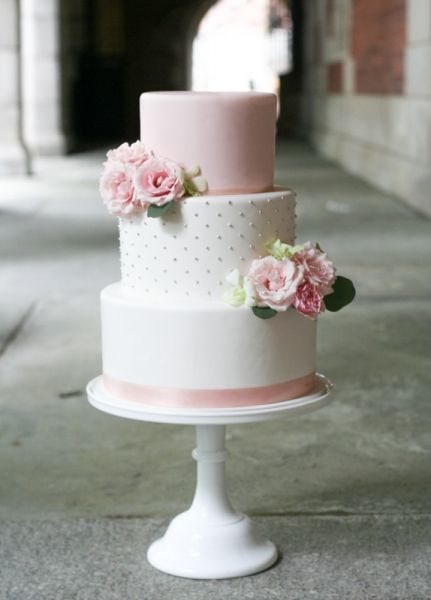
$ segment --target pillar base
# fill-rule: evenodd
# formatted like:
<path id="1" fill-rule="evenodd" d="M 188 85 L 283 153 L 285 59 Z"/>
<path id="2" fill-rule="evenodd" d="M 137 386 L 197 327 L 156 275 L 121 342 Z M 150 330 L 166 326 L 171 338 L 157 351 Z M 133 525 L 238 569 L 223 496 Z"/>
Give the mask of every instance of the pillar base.
<path id="1" fill-rule="evenodd" d="M 18 141 L 15 143 L 0 143 L 0 176 L 17 175 L 24 175 L 29 174 L 29 168 L 27 156 L 23 148 Z"/>

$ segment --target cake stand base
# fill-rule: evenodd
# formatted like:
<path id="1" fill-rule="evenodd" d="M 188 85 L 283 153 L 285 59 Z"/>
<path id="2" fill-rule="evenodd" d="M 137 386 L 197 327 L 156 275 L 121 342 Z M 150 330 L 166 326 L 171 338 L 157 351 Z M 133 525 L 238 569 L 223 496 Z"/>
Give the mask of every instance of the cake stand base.
<path id="1" fill-rule="evenodd" d="M 277 550 L 273 543 L 260 537 L 256 532 L 251 520 L 246 516 L 240 516 L 239 520 L 226 526 L 221 526 L 217 524 L 203 526 L 186 512 L 176 517 L 171 523 L 165 535 L 150 546 L 147 555 L 149 562 L 157 569 L 168 574 L 195 579 L 215 579 L 239 577 L 257 573 L 270 567 L 277 559 Z"/>
<path id="2" fill-rule="evenodd" d="M 123 401 L 110 395 L 105 389 L 101 377 L 97 378 L 88 384 L 87 390 L 90 403 L 99 409 L 112 414 L 129 418 L 157 422 L 195 424 L 197 443 L 192 455 L 197 462 L 197 480 L 194 498 L 190 508 L 173 519 L 164 535 L 150 546 L 147 555 L 149 562 L 159 570 L 172 575 L 197 579 L 217 579 L 244 576 L 259 572 L 271 566 L 277 560 L 277 551 L 274 544 L 260 535 L 249 518 L 232 507 L 227 495 L 225 477 L 225 463 L 227 456 L 225 445 L 225 424 L 267 420 L 276 416 L 299 414 L 315 410 L 327 403 L 332 385 L 325 377 L 318 375 L 314 392 L 299 399 L 274 404 L 224 409 L 194 409 L 186 408 L 168 409 Z"/>
<path id="3" fill-rule="evenodd" d="M 235 577 L 259 572 L 274 563 L 277 557 L 277 552 L 274 544 L 262 538 L 256 531 L 250 519 L 232 508 L 227 495 L 225 483 L 225 462 L 227 455 L 225 448 L 225 427 L 221 425 L 202 425 L 197 427 L 197 446 L 192 455 L 197 462 L 197 484 L 194 500 L 189 510 L 177 516 L 170 524 L 164 536 L 150 546 L 147 556 L 150 563 L 159 570 L 178 576 L 203 579 Z"/>

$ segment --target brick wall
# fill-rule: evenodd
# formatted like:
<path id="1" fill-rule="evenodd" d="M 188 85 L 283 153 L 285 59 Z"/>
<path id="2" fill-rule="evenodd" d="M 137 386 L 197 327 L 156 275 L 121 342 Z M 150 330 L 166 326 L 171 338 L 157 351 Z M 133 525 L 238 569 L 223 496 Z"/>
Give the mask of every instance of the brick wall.
<path id="1" fill-rule="evenodd" d="M 343 89 L 343 65 L 342 61 L 336 61 L 327 65 L 327 75 L 326 79 L 327 85 L 327 93 L 341 93 Z"/>
<path id="2" fill-rule="evenodd" d="M 352 54 L 355 64 L 355 92 L 361 94 L 402 94 L 404 87 L 404 56 L 406 32 L 406 0 L 353 0 L 352 47 Z"/>

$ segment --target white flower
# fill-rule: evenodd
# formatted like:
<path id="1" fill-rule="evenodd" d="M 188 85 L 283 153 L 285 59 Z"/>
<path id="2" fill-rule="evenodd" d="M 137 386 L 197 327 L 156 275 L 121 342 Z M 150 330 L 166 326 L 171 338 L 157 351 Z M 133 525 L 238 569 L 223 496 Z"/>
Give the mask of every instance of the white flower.
<path id="1" fill-rule="evenodd" d="M 238 269 L 234 269 L 227 275 L 226 280 L 230 285 L 230 289 L 226 290 L 223 295 L 223 300 L 232 306 L 239 307 L 244 305 L 248 307 L 254 306 L 256 304 L 255 293 L 255 289 L 253 284 L 249 278 L 241 276 Z"/>
<path id="2" fill-rule="evenodd" d="M 255 287 L 250 278 L 244 276 L 243 281 L 243 288 L 246 295 L 245 302 L 244 302 L 247 307 L 251 307 L 256 305 L 256 291 Z"/>
<path id="3" fill-rule="evenodd" d="M 232 269 L 226 277 L 226 282 L 230 284 L 232 286 L 236 287 L 240 286 L 241 278 L 240 274 L 238 269 Z"/>
<path id="4" fill-rule="evenodd" d="M 198 196 L 204 193 L 208 190 L 208 185 L 206 180 L 202 176 L 200 167 L 197 165 L 185 171 L 184 184 L 185 189 L 188 195 L 194 196 Z"/>

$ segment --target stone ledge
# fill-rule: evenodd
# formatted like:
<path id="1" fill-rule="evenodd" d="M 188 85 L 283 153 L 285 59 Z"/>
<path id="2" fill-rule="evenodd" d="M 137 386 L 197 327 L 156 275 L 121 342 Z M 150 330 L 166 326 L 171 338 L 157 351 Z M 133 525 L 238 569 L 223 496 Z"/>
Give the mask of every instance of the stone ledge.
<path id="1" fill-rule="evenodd" d="M 349 172 L 367 181 L 387 193 L 393 194 L 426 215 L 431 216 L 431 207 L 429 193 L 431 182 L 431 174 L 428 166 L 398 155 L 386 148 L 362 141 L 349 134 L 330 130 L 322 127 L 315 130 L 312 139 L 315 146 L 323 155 L 335 161 Z"/>

